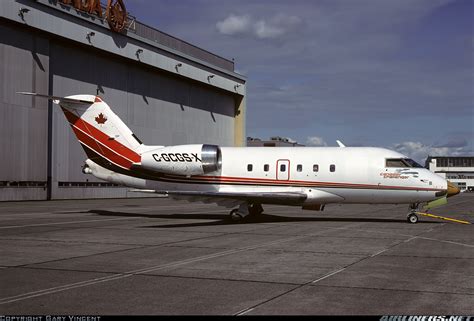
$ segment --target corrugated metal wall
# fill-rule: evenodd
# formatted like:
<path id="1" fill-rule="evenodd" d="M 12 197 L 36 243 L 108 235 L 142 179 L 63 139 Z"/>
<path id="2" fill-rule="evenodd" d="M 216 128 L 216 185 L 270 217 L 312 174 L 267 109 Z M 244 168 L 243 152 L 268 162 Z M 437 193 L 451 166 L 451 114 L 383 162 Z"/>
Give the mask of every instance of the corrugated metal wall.
<path id="1" fill-rule="evenodd" d="M 138 63 L 73 44 L 67 41 L 39 36 L 22 28 L 15 28 L 4 22 L 0 22 L 0 66 L 2 74 L 2 87 L 0 109 L 0 160 L 2 164 L 0 168 L 0 200 L 47 199 L 46 187 L 40 184 L 48 180 L 48 102 L 44 99 L 16 95 L 15 91 L 30 91 L 60 95 L 69 95 L 81 93 L 99 94 L 128 125 L 145 144 L 170 145 L 192 143 L 208 143 L 230 146 L 234 144 L 234 97 L 224 92 L 158 71 L 145 68 Z M 96 181 L 92 176 L 82 174 L 81 169 L 86 156 L 70 129 L 63 115 L 58 108 L 54 108 L 52 114 L 52 155 L 51 162 L 52 188 L 52 199 L 70 198 L 127 197 L 127 189 L 116 187 L 60 187 L 57 183 Z M 11 186 L 14 181 L 22 182 L 23 186 Z"/>
<path id="2" fill-rule="evenodd" d="M 15 94 L 18 90 L 47 92 L 48 88 L 49 51 L 48 40 L 40 37 L 0 25 L 0 58 L 1 84 L 2 88 L 0 95 L 0 182 L 11 187 L 0 187 L 0 200 L 17 199 L 46 199 L 47 163 L 47 104 L 25 96 Z M 34 185 L 41 185 L 35 188 Z"/>

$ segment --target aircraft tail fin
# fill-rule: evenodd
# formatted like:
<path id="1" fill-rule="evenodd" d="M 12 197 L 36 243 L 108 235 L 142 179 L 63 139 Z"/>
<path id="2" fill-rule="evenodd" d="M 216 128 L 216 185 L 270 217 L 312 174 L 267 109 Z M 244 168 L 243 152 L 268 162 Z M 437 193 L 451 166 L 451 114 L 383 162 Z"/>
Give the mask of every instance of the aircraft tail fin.
<path id="1" fill-rule="evenodd" d="M 36 96 L 51 99 L 54 103 L 59 105 L 64 113 L 74 133 L 90 159 L 99 164 L 114 165 L 126 170 L 130 169 L 133 163 L 137 163 L 141 161 L 141 157 L 139 153 L 143 143 L 138 139 L 128 127 L 99 96 L 89 95 L 78 95 L 63 97 L 45 95 L 34 93 L 18 92 L 22 94 Z"/>

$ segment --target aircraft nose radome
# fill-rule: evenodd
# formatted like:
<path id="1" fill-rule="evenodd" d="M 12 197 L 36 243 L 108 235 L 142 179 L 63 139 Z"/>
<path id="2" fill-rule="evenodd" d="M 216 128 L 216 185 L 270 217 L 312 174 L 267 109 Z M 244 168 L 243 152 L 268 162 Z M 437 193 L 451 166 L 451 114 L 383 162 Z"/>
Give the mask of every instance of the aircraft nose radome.
<path id="1" fill-rule="evenodd" d="M 456 195 L 460 193 L 460 189 L 456 186 L 455 185 L 448 181 L 447 188 L 447 197 L 450 197 Z"/>

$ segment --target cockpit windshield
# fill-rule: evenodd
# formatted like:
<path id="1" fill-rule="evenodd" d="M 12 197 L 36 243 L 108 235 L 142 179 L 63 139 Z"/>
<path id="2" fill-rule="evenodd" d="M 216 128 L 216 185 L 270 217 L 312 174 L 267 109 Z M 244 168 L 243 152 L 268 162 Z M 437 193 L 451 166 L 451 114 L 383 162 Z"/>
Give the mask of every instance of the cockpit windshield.
<path id="1" fill-rule="evenodd" d="M 411 159 L 405 158 L 404 159 L 400 158 L 399 159 L 389 158 L 391 159 L 386 159 L 386 167 L 390 167 L 411 168 L 423 168 L 423 166 L 422 166 L 415 161 Z"/>
<path id="2" fill-rule="evenodd" d="M 410 166 L 411 167 L 418 168 L 422 168 L 424 167 L 415 161 L 411 159 L 403 159 L 404 161 L 405 162 L 409 164 Z"/>

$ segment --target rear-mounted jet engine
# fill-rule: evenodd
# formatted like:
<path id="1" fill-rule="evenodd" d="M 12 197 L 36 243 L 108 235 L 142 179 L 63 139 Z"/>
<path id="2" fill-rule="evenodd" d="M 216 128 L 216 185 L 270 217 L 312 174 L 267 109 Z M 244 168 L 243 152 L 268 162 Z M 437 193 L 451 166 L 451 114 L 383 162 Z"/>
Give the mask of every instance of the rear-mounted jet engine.
<path id="1" fill-rule="evenodd" d="M 157 172 L 170 174 L 181 175 L 185 176 L 206 174 L 220 170 L 221 166 L 221 152 L 219 146 L 204 144 L 195 144 L 191 145 L 180 145 L 160 148 L 143 153 L 141 160 L 141 167 Z"/>

